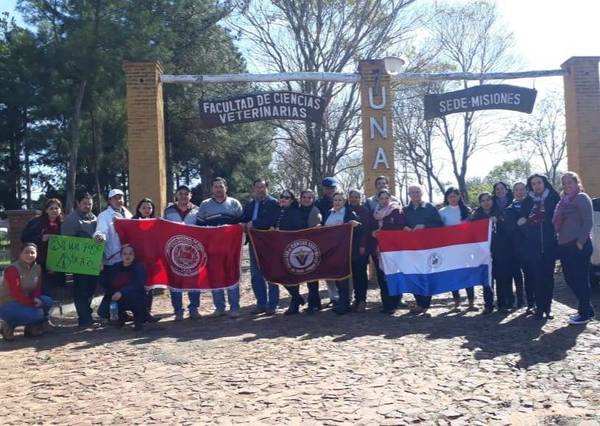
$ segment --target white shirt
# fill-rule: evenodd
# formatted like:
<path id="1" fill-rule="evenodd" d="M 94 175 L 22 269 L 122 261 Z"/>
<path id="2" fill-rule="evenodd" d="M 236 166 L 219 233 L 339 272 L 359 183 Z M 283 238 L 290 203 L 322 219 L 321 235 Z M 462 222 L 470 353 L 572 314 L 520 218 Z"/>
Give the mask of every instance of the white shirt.
<path id="1" fill-rule="evenodd" d="M 459 224 L 462 222 L 461 215 L 460 206 L 453 206 L 449 205 L 439 209 L 439 213 L 445 226 L 450 226 Z"/>
<path id="2" fill-rule="evenodd" d="M 123 214 L 120 212 L 115 210 L 109 206 L 108 208 L 101 212 L 98 216 L 98 220 L 96 230 L 93 236 L 101 235 L 105 238 L 105 243 L 103 261 L 104 265 L 112 265 L 121 261 L 121 254 L 120 256 L 121 244 L 118 235 L 114 227 L 114 218 L 121 218 L 132 219 L 132 214 L 123 206 Z"/>
<path id="3" fill-rule="evenodd" d="M 332 209 L 325 223 L 326 226 L 338 225 L 344 223 L 345 210 L 346 208 L 344 207 L 337 212 L 336 211 Z"/>

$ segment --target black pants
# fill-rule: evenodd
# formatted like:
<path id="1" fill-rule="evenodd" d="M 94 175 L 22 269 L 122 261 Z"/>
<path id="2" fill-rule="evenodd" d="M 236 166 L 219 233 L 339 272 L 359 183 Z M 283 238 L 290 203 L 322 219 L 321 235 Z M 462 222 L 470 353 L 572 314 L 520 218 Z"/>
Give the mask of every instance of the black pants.
<path id="1" fill-rule="evenodd" d="M 575 243 L 570 243 L 559 246 L 559 254 L 566 283 L 571 288 L 578 300 L 578 312 L 581 317 L 586 318 L 593 317 L 595 313 L 590 301 L 591 295 L 591 291 L 589 278 L 590 270 L 590 260 L 592 252 L 592 245 L 589 239 L 584 245 L 582 250 L 579 250 Z"/>
<path id="2" fill-rule="evenodd" d="M 320 294 L 319 293 L 319 281 L 307 282 L 308 292 L 308 308 L 322 309 Z"/>
<path id="3" fill-rule="evenodd" d="M 79 325 L 89 325 L 92 321 L 92 316 L 91 301 L 94 295 L 99 277 L 94 276 L 73 274 L 73 299 L 78 318 Z"/>
<path id="4" fill-rule="evenodd" d="M 288 285 L 284 286 L 290 295 L 291 297 L 290 305 L 296 304 L 298 306 L 304 303 L 304 301 L 300 293 L 300 286 L 298 285 Z"/>
<path id="5" fill-rule="evenodd" d="M 532 263 L 517 257 L 514 257 L 514 269 L 513 275 L 515 282 L 517 293 L 517 302 L 523 302 L 523 295 L 519 288 L 518 278 L 521 277 L 525 295 L 525 301 L 529 309 L 535 307 L 535 279 L 532 268 Z"/>
<path id="6" fill-rule="evenodd" d="M 58 289 L 64 288 L 65 284 L 65 273 L 61 272 L 50 272 L 44 267 L 42 267 L 42 294 L 50 297 L 57 300 Z"/>
<path id="7" fill-rule="evenodd" d="M 354 298 L 355 302 L 366 302 L 367 297 L 368 281 L 367 268 L 368 262 L 368 258 L 367 254 L 362 256 L 358 256 L 355 260 L 352 261 L 352 276 L 354 291 Z"/>
<path id="8" fill-rule="evenodd" d="M 498 309 L 509 309 L 513 307 L 514 301 L 514 296 L 512 290 L 513 268 L 512 259 L 508 258 L 509 259 L 493 259 L 493 277 L 495 281 L 497 304 Z"/>
<path id="9" fill-rule="evenodd" d="M 551 253 L 543 253 L 541 258 L 533 260 L 528 260 L 526 263 L 526 270 L 529 270 L 532 278 L 534 290 L 536 308 L 538 312 L 543 312 L 550 313 L 552 300 L 553 299 L 554 283 L 555 256 L 553 252 Z"/>
<path id="10" fill-rule="evenodd" d="M 383 308 L 387 310 L 393 310 L 397 308 L 399 303 L 402 299 L 402 294 L 393 296 L 390 296 L 388 290 L 387 283 L 384 272 L 382 270 L 379 266 L 379 258 L 375 255 L 371 255 L 371 259 L 373 260 L 376 270 L 377 280 L 380 290 L 380 295 L 382 303 Z"/>
<path id="11" fill-rule="evenodd" d="M 429 308 L 431 304 L 432 296 L 424 296 L 415 294 L 413 295 L 416 301 L 417 306 L 418 306 L 424 309 L 429 309 Z"/>
<path id="12" fill-rule="evenodd" d="M 131 311 L 134 317 L 134 321 L 136 324 L 145 322 L 146 316 L 146 300 L 147 300 L 145 292 L 139 291 L 127 293 L 122 293 L 121 299 L 117 302 L 119 315 L 119 320 L 125 320 L 126 316 L 126 311 Z M 111 299 L 114 293 L 115 292 L 111 291 L 105 293 L 105 294 L 98 309 L 98 314 L 100 317 L 108 319 L 110 316 L 110 307 Z"/>
<path id="13" fill-rule="evenodd" d="M 475 294 L 473 286 L 465 289 L 466 291 L 469 302 L 471 302 L 475 300 Z M 456 301 L 460 301 L 460 292 L 461 291 L 457 290 L 452 292 L 453 299 Z"/>
<path id="14" fill-rule="evenodd" d="M 518 306 L 523 306 L 525 301 L 524 294 L 524 277 L 522 263 L 516 256 L 512 258 L 512 267 L 513 271 L 512 274 L 515 287 L 515 292 L 514 292 Z"/>

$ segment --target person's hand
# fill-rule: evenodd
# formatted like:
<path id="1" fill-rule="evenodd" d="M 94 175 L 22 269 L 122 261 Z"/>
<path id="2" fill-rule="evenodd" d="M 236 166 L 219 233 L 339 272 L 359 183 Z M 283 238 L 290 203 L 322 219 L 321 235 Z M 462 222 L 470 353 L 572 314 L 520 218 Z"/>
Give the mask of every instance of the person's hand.
<path id="1" fill-rule="evenodd" d="M 490 216 L 490 220 L 492 224 L 496 224 L 498 220 L 496 216 L 492 216 L 491 218 Z"/>
<path id="2" fill-rule="evenodd" d="M 122 293 L 119 291 L 115 292 L 111 298 L 112 301 L 116 302 L 120 300 L 122 296 Z"/>
<path id="3" fill-rule="evenodd" d="M 424 229 L 425 227 L 425 225 L 421 224 L 419 224 L 415 226 L 414 229 L 415 230 Z"/>
<path id="4" fill-rule="evenodd" d="M 580 251 L 583 250 L 583 244 L 579 242 L 577 242 L 576 245 L 577 247 Z"/>
<path id="5" fill-rule="evenodd" d="M 43 234 L 41 238 L 41 239 L 43 242 L 47 242 L 49 239 L 50 235 L 48 234 Z"/>
<path id="6" fill-rule="evenodd" d="M 37 309 L 38 308 L 42 307 L 42 302 L 40 298 L 36 297 L 34 299 L 34 305 Z"/>
<path id="7" fill-rule="evenodd" d="M 410 227 L 406 226 L 402 229 L 405 231 L 412 231 L 412 229 Z"/>
<path id="8" fill-rule="evenodd" d="M 100 234 L 96 234 L 94 237 L 95 241 L 99 243 L 101 243 L 105 241 L 105 239 L 104 235 Z"/>
<path id="9" fill-rule="evenodd" d="M 519 218 L 517 222 L 518 227 L 519 226 L 522 226 L 526 224 L 527 223 L 527 219 L 525 218 Z"/>
<path id="10" fill-rule="evenodd" d="M 372 234 L 373 238 L 376 238 L 379 232 L 379 230 L 375 230 L 371 232 L 373 233 Z"/>
<path id="11" fill-rule="evenodd" d="M 359 250 L 359 254 L 362 256 L 364 256 L 366 252 L 366 249 L 364 247 L 360 247 Z"/>
<path id="12" fill-rule="evenodd" d="M 353 226 L 351 227 L 356 227 L 360 225 L 361 224 L 357 221 L 355 220 L 351 220 L 347 223 L 349 223 Z"/>

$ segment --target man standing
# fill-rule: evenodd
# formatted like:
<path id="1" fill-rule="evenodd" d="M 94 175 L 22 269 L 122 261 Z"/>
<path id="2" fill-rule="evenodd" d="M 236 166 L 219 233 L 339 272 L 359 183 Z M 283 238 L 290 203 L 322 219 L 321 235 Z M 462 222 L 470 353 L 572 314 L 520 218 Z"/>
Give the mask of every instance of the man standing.
<path id="1" fill-rule="evenodd" d="M 404 230 L 411 231 L 425 228 L 440 227 L 445 226 L 438 211 L 433 204 L 422 201 L 423 191 L 419 185 L 411 185 L 407 188 L 410 201 L 409 205 L 403 208 L 406 220 L 406 225 Z M 431 296 L 425 295 L 419 295 L 415 294 L 416 306 L 412 308 L 410 312 L 416 314 L 426 314 L 431 302 Z"/>
<path id="2" fill-rule="evenodd" d="M 319 210 L 322 219 L 322 223 L 324 225 L 333 207 L 333 195 L 337 190 L 337 182 L 335 178 L 331 177 L 325 177 L 322 182 L 322 189 L 323 195 L 315 203 L 315 205 Z M 335 306 L 339 298 L 339 294 L 337 288 L 334 283 L 327 281 L 327 288 L 330 301 L 327 306 Z"/>
<path id="3" fill-rule="evenodd" d="M 218 177 L 211 182 L 212 197 L 205 200 L 200 204 L 196 218 L 198 226 L 217 226 L 229 224 L 236 224 L 242 221 L 243 208 L 237 199 L 227 196 L 227 183 L 224 178 Z M 239 285 L 228 288 L 227 291 L 230 307 L 230 316 L 237 317 L 240 315 L 239 311 L 240 307 L 239 302 L 240 296 Z M 223 290 L 213 290 L 213 300 L 216 309 L 212 316 L 221 316 L 225 314 L 226 303 L 225 302 L 225 295 Z"/>
<path id="4" fill-rule="evenodd" d="M 277 200 L 269 195 L 268 190 L 268 183 L 263 179 L 256 179 L 253 183 L 253 200 L 248 203 L 244 206 L 242 222 L 246 224 L 246 230 L 255 229 L 268 229 L 275 226 L 280 210 Z M 255 254 L 252 245 L 249 244 L 250 267 L 252 288 L 256 299 L 256 307 L 250 314 L 257 315 L 263 313 L 267 315 L 273 315 L 276 311 L 279 300 L 279 285 L 268 283 L 259 269 Z"/>
<path id="5" fill-rule="evenodd" d="M 113 272 L 121 260 L 121 243 L 114 226 L 114 220 L 122 218 L 131 219 L 132 215 L 124 205 L 125 201 L 123 191 L 119 189 L 110 189 L 108 196 L 109 206 L 98 215 L 96 230 L 93 235 L 96 241 L 100 242 L 105 241 L 103 260 L 104 266 L 99 279 L 103 288 L 107 288 L 111 284 L 107 281 L 115 274 Z"/>
<path id="6" fill-rule="evenodd" d="M 166 208 L 163 215 L 164 219 L 175 222 L 191 225 L 196 223 L 196 215 L 198 211 L 198 207 L 191 202 L 191 191 L 189 187 L 185 185 L 180 185 L 177 189 L 175 195 L 175 202 Z M 182 292 L 171 290 L 170 295 L 176 321 L 183 321 L 184 317 L 183 300 Z M 200 306 L 200 292 L 196 291 L 189 291 L 188 298 L 190 303 L 188 307 L 189 311 L 189 317 L 193 319 L 200 318 L 199 308 Z"/>
<path id="7" fill-rule="evenodd" d="M 389 190 L 389 182 L 387 177 L 382 175 L 383 176 L 378 176 L 375 180 L 375 194 L 365 200 L 365 206 L 370 212 L 374 212 L 377 207 L 379 202 L 378 203 L 377 195 L 381 190 L 385 189 Z M 392 195 L 390 200 L 397 203 L 401 202 L 396 197 Z"/>

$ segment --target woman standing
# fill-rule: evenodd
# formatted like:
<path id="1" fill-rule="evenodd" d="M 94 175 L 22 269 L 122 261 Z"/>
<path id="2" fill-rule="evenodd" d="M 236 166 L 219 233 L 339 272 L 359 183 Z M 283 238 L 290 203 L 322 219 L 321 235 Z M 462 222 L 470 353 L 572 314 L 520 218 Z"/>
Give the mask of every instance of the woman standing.
<path id="1" fill-rule="evenodd" d="M 374 239 L 369 237 L 369 233 L 366 231 L 370 228 L 371 218 L 371 214 L 367 208 L 362 204 L 362 194 L 357 190 L 351 189 L 348 194 L 348 205 L 353 212 L 358 216 L 365 232 L 361 232 L 361 237 L 359 245 L 359 250 L 356 258 L 352 260 L 352 281 L 354 293 L 354 300 L 350 309 L 355 312 L 364 312 L 366 309 L 366 305 L 368 285 L 368 278 L 367 269 L 369 256 L 373 252 L 374 248 L 371 243 Z"/>
<path id="2" fill-rule="evenodd" d="M 348 206 L 346 206 L 346 200 L 343 192 L 335 192 L 333 195 L 333 207 L 330 211 L 325 222 L 325 226 L 339 225 L 345 223 L 350 223 L 354 227 L 352 243 L 352 251 L 351 260 L 355 259 L 359 256 L 360 234 L 358 227 L 360 224 L 358 215 Z M 334 312 L 340 316 L 350 311 L 349 278 L 335 281 L 329 281 L 328 284 L 333 284 L 337 289 L 339 295 L 339 299 L 335 305 Z"/>
<path id="3" fill-rule="evenodd" d="M 4 271 L 3 281 L 0 287 L 0 332 L 5 340 L 14 340 L 14 327 L 25 325 L 25 336 L 37 336 L 43 334 L 43 323 L 47 318 L 49 310 L 53 303 L 50 297 L 42 295 L 42 271 L 40 265 L 36 264 L 36 257 L 38 256 L 37 247 L 34 243 L 25 243 L 20 252 L 18 260 Z"/>
<path id="4" fill-rule="evenodd" d="M 589 278 L 590 258 L 593 250 L 590 235 L 593 224 L 593 207 L 590 197 L 584 192 L 579 177 L 576 173 L 568 171 L 564 173 L 561 179 L 563 190 L 563 194 L 554 214 L 553 221 L 558 237 L 559 251 L 564 276 L 567 283 L 579 301 L 577 314 L 571 316 L 569 323 L 574 325 L 585 324 L 595 317 L 595 313 L 590 301 L 591 292 Z"/>
<path id="5" fill-rule="evenodd" d="M 509 187 L 505 182 L 499 181 L 493 185 L 493 197 L 492 197 L 494 205 L 499 211 L 501 211 L 509 206 L 513 198 L 513 194 Z"/>
<path id="6" fill-rule="evenodd" d="M 275 225 L 275 229 L 286 231 L 300 230 L 304 228 L 303 217 L 294 193 L 290 190 L 285 189 L 281 192 L 279 197 L 280 213 Z M 299 307 L 305 304 L 305 301 L 300 294 L 300 289 L 299 285 L 284 285 L 291 297 L 290 303 L 288 308 L 284 313 L 284 315 L 293 315 L 299 313 Z"/>
<path id="7" fill-rule="evenodd" d="M 518 254 L 525 260 L 526 268 L 530 269 L 534 283 L 536 308 L 535 317 L 539 319 L 552 319 L 551 308 L 554 286 L 554 276 L 555 262 L 557 258 L 557 239 L 552 221 L 555 209 L 560 197 L 544 175 L 534 174 L 527 179 L 527 186 L 529 197 L 523 201 L 520 216 L 517 222 L 518 238 L 521 238 L 522 243 L 518 245 Z"/>
<path id="8" fill-rule="evenodd" d="M 302 220 L 302 229 L 322 226 L 322 217 L 320 211 L 315 205 L 315 195 L 314 191 L 307 189 L 300 192 L 300 209 Z M 308 306 L 304 311 L 311 314 L 322 309 L 322 306 L 319 291 L 319 281 L 307 282 L 308 292 Z"/>
<path id="9" fill-rule="evenodd" d="M 50 235 L 60 235 L 61 225 L 63 221 L 63 212 L 62 203 L 56 198 L 51 198 L 46 201 L 41 215 L 30 220 L 23 231 L 21 239 L 22 243 L 35 243 L 38 249 L 38 258 L 35 260 L 42 270 L 42 294 L 47 295 L 51 295 L 52 291 L 56 288 L 64 285 L 65 273 L 49 271 L 46 267 L 47 252 Z"/>
<path id="10" fill-rule="evenodd" d="M 149 198 L 143 198 L 137 205 L 134 216 L 133 215 L 132 219 L 150 219 L 155 218 L 155 210 L 156 210 L 154 202 Z M 161 319 L 152 315 L 151 312 L 153 301 L 153 293 L 154 289 L 146 290 L 146 301 L 145 305 L 146 307 L 146 322 L 150 322 L 152 323 L 157 322 Z M 157 289 L 157 291 L 161 291 L 161 289 Z"/>
<path id="11" fill-rule="evenodd" d="M 471 213 L 470 208 L 463 202 L 460 191 L 456 188 L 450 187 L 445 191 L 444 198 L 444 206 L 439 211 L 440 215 L 445 226 L 453 226 L 464 222 L 468 220 Z M 468 308 L 469 311 L 477 311 L 478 309 L 474 304 L 475 296 L 473 286 L 465 289 L 466 290 L 469 307 Z M 460 297 L 460 291 L 457 290 L 452 292 L 454 303 L 454 309 L 458 310 L 461 302 Z"/>
<path id="12" fill-rule="evenodd" d="M 373 213 L 372 227 L 373 229 L 372 234 L 375 239 L 379 230 L 399 230 L 403 229 L 406 223 L 402 209 L 399 203 L 392 201 L 391 193 L 386 189 L 381 189 L 376 195 L 378 204 Z M 401 301 L 402 295 L 398 295 L 390 296 L 384 272 L 379 270 L 377 272 L 382 278 L 378 280 L 380 287 L 380 295 L 382 304 L 381 313 L 388 314 L 393 314 Z M 379 263 L 375 267 L 379 269 Z"/>
<path id="13" fill-rule="evenodd" d="M 513 257 L 513 280 L 515 284 L 516 297 L 517 301 L 516 305 L 519 310 L 527 302 L 527 309 L 526 314 L 532 314 L 535 304 L 534 288 L 531 273 L 527 270 L 524 260 L 519 255 L 518 246 L 521 240 L 516 232 L 517 227 L 516 223 L 519 217 L 522 208 L 523 202 L 527 197 L 527 191 L 525 183 L 518 182 L 513 185 L 513 201 L 505 210 L 506 221 L 509 226 L 515 255 Z M 524 298 L 524 291 L 525 293 L 525 301 Z"/>

